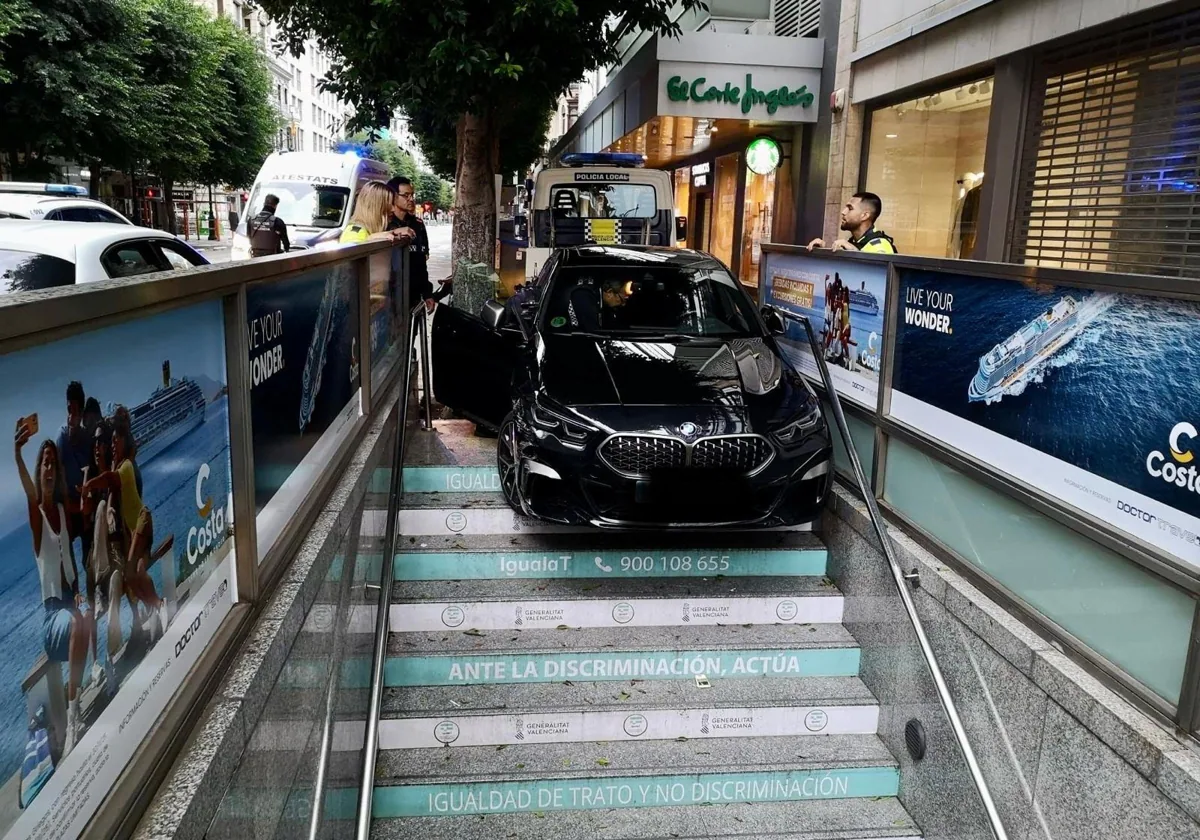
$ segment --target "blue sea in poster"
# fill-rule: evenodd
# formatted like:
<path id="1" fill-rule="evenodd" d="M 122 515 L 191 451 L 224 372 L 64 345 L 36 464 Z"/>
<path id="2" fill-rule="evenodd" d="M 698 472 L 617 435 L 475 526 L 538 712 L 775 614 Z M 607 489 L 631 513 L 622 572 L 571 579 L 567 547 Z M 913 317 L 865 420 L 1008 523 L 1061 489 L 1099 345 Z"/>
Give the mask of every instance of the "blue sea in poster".
<path id="1" fill-rule="evenodd" d="M 204 525 L 196 505 L 197 477 L 205 463 L 209 473 L 201 488 L 217 507 L 225 508 L 231 491 L 228 406 L 225 385 L 223 321 L 220 302 L 211 302 L 100 329 L 0 357 L 0 381 L 18 384 L 0 394 L 0 419 L 10 430 L 18 417 L 39 414 L 39 432 L 21 452 L 31 471 L 41 440 L 56 438 L 65 418 L 66 383 L 77 379 L 107 414 L 115 403 L 132 408 L 147 400 L 162 383 L 164 362 L 169 362 L 171 381 L 192 380 L 203 394 L 203 421 L 145 461 L 138 459 L 143 482 L 142 502 L 153 512 L 155 545 L 173 535 L 174 548 L 148 570 L 158 595 L 167 596 L 166 565 L 171 563 L 176 588 L 212 565 L 199 556 L 195 565 L 187 560 L 189 530 Z M 44 653 L 42 627 L 44 611 L 24 496 L 11 449 L 0 460 L 0 785 L 20 767 L 27 735 L 27 712 L 21 683 Z M 72 546 L 81 589 L 86 592 L 84 559 L 79 539 Z M 130 639 L 133 619 L 127 599 L 120 604 L 123 640 Z M 107 658 L 106 636 L 109 618 L 106 614 L 97 624 L 100 658 Z M 122 685 L 141 656 L 131 650 L 117 676 Z M 85 720 L 90 724 L 108 692 L 101 692 L 98 705 L 85 709 Z M 87 697 L 92 664 L 90 654 L 84 668 L 84 692 Z M 65 686 L 68 666 L 60 664 Z"/>
<path id="2" fill-rule="evenodd" d="M 898 391 L 1193 516 L 1200 516 L 1200 494 L 1164 482 L 1146 472 L 1147 455 L 1154 451 L 1168 452 L 1168 435 L 1176 425 L 1187 421 L 1200 427 L 1200 403 L 1194 391 L 1200 379 L 1200 304 L 1121 294 L 1105 301 L 1091 291 L 901 268 L 899 332 L 897 336 L 894 388 Z M 1071 340 L 1034 362 L 990 400 L 971 401 L 968 393 L 983 356 L 1068 296 L 1080 303 L 1081 325 Z M 905 323 L 904 309 L 918 289 L 953 295 L 949 334 Z M 1200 455 L 1200 439 L 1191 445 Z"/>

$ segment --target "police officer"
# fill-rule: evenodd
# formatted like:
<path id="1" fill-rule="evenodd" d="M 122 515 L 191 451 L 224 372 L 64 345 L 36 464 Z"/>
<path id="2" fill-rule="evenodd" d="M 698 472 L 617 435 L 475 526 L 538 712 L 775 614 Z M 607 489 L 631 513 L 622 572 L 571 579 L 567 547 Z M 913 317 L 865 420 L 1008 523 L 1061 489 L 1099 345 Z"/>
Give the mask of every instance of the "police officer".
<path id="1" fill-rule="evenodd" d="M 269 193 L 265 198 L 262 211 L 248 221 L 247 233 L 250 240 L 252 257 L 261 257 L 286 252 L 291 249 L 286 226 L 283 220 L 275 215 L 279 202 L 278 196 Z"/>
<path id="2" fill-rule="evenodd" d="M 834 250 L 856 250 L 868 253 L 898 254 L 892 238 L 882 231 L 876 229 L 874 225 L 882 211 L 882 201 L 878 195 L 868 192 L 860 192 L 851 197 L 841 211 L 840 228 L 850 234 L 849 240 L 835 240 L 830 247 Z M 817 238 L 808 243 L 807 250 L 811 252 L 815 248 L 827 248 L 824 239 Z"/>

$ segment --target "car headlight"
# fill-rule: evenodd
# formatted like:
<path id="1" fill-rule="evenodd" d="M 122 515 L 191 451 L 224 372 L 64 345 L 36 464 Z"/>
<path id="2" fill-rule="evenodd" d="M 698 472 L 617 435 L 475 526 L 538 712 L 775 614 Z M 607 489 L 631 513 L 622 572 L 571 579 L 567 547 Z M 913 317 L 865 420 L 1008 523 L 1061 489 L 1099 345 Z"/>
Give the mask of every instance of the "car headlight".
<path id="1" fill-rule="evenodd" d="M 791 443 L 800 439 L 820 425 L 821 419 L 821 411 L 819 402 L 814 398 L 808 401 L 800 416 L 775 432 L 775 437 L 782 443 Z"/>
<path id="2" fill-rule="evenodd" d="M 564 410 L 548 405 L 545 397 L 537 397 L 530 405 L 530 417 L 535 427 L 558 436 L 562 441 L 571 445 L 581 446 L 596 429 L 568 416 Z"/>

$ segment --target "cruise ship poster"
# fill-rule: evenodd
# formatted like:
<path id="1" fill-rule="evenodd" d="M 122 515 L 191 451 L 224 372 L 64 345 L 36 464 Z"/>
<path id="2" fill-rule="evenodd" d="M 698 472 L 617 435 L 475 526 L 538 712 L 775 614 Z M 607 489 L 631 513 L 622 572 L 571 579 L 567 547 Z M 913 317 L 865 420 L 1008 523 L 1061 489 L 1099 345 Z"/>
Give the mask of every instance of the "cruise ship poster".
<path id="1" fill-rule="evenodd" d="M 359 346 L 357 266 L 340 265 L 310 272 L 290 280 L 251 287 L 247 294 L 256 502 L 256 509 L 260 514 L 283 488 L 287 497 L 304 495 L 311 486 L 310 470 L 298 470 L 302 465 L 313 466 L 321 453 L 312 454 L 326 432 L 344 424 L 348 405 L 356 408 L 363 351 Z"/>
<path id="2" fill-rule="evenodd" d="M 1200 381 L 1200 305 L 1189 302 L 902 268 L 892 416 L 1193 565 L 1200 566 L 1200 405 L 1195 396 L 1195 383 Z"/>
<path id="3" fill-rule="evenodd" d="M 880 362 L 883 344 L 887 273 L 887 265 L 766 250 L 761 271 L 761 284 L 765 302 L 787 311 L 810 319 L 840 396 L 872 409 L 877 405 Z M 788 360 L 802 373 L 819 382 L 820 378 L 803 324 L 787 320 L 787 333 L 780 346 Z"/>
<path id="4" fill-rule="evenodd" d="M 158 651 L 175 645 L 171 634 L 225 555 L 232 528 L 229 437 L 222 305 L 214 301 L 122 323 L 0 356 L 0 418 L 21 447 L 10 444 L 0 462 L 0 744 L 0 835 L 61 768 L 70 716 L 78 742 L 112 705 L 118 724 L 151 681 L 139 667 Z M 95 650 L 87 646 L 73 715 L 65 698 L 70 685 L 69 627 L 88 626 L 99 608 Z M 133 436 L 128 473 L 119 462 L 92 460 L 97 430 L 113 454 L 114 442 L 103 434 L 110 419 Z M 68 539 L 62 539 L 64 523 L 50 524 L 40 505 L 29 506 L 27 485 L 37 496 L 45 478 L 41 461 L 51 464 L 49 478 L 64 501 Z M 150 562 L 140 570 L 128 562 L 130 524 L 149 537 Z M 141 485 L 140 498 L 149 516 L 128 518 L 123 508 L 126 475 Z M 73 381 L 82 386 L 85 407 L 100 408 L 104 421 L 87 411 L 68 421 L 68 388 Z M 22 770 L 28 744 L 39 729 L 45 733 L 49 753 L 33 769 Z M 76 467 L 88 470 L 86 496 L 95 507 L 88 513 L 81 496 L 69 494 L 67 475 Z M 66 443 L 71 453 L 58 458 L 64 481 L 57 483 L 53 457 L 38 459 L 46 441 Z M 104 564 L 96 527 L 104 500 L 115 502 L 113 519 L 104 518 Z M 40 558 L 34 549 L 33 516 L 41 520 Z M 124 576 L 121 591 L 115 590 L 111 571 L 120 567 Z M 59 622 L 55 634 L 47 631 L 48 613 Z M 80 607 L 71 593 L 72 580 L 83 599 Z M 24 481 L 16 459 L 23 461 L 29 483 Z M 72 752 L 65 758 L 81 761 L 87 756 Z M 144 732 L 126 734 L 136 743 Z M 122 768 L 113 765 L 109 783 Z"/>

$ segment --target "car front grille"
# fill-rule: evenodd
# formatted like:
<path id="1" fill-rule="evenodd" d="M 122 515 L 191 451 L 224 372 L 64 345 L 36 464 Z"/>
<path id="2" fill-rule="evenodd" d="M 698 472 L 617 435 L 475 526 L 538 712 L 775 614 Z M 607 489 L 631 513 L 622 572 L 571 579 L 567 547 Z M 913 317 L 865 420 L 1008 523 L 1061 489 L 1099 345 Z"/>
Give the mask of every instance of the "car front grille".
<path id="1" fill-rule="evenodd" d="M 703 438 L 690 444 L 673 437 L 650 435 L 627 435 L 617 434 L 605 441 L 600 448 L 600 456 L 609 467 L 622 476 L 640 478 L 656 471 L 685 469 L 720 470 L 744 474 L 752 474 L 764 468 L 774 455 L 771 445 L 764 437 L 753 435 L 729 436 Z"/>

